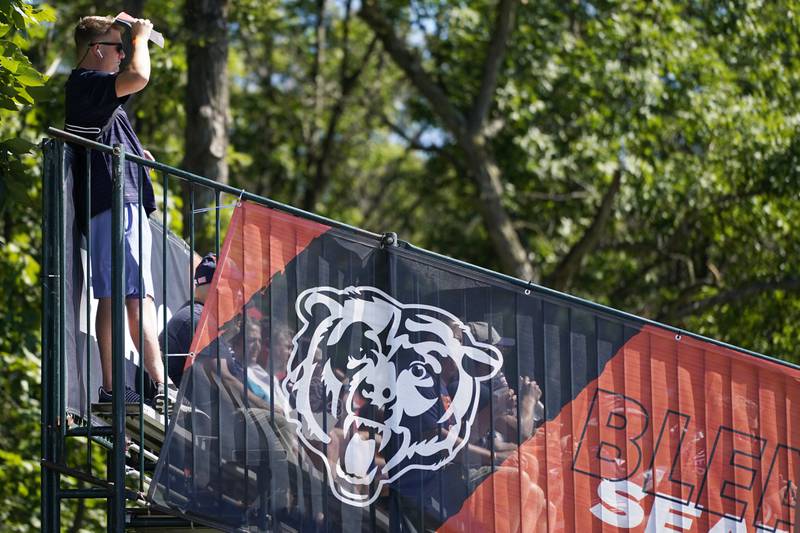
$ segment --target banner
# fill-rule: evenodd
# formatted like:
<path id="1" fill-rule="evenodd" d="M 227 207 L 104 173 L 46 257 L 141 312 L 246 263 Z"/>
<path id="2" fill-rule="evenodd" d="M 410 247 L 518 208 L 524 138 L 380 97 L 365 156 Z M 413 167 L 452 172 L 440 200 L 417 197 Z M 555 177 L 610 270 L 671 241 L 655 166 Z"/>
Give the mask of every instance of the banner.
<path id="1" fill-rule="evenodd" d="M 173 420 L 148 494 L 155 506 L 222 529 L 317 531 L 682 531 L 705 532 L 790 531 L 796 521 L 797 488 L 800 474 L 800 369 L 688 336 L 621 313 L 533 287 L 525 287 L 404 246 L 392 247 L 354 231 L 331 227 L 245 202 L 234 213 L 184 373 L 180 397 L 183 406 Z"/>

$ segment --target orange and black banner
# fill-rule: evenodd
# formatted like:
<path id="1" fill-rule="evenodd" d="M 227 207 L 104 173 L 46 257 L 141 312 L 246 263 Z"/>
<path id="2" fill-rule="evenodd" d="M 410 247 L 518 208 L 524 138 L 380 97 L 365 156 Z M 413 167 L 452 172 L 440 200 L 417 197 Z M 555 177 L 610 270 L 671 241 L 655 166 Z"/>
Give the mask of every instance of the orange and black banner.
<path id="1" fill-rule="evenodd" d="M 569 297 L 523 285 L 405 246 L 386 246 L 376 239 L 245 202 L 234 213 L 181 382 L 180 400 L 148 494 L 154 505 L 227 531 L 532 531 L 680 531 L 699 532 L 794 531 L 800 478 L 800 370 Z"/>

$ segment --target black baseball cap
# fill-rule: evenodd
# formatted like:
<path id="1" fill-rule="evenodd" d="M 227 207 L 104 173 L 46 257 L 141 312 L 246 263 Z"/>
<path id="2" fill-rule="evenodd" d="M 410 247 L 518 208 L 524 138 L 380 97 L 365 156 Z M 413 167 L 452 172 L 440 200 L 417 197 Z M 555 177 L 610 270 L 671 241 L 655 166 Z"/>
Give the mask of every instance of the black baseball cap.
<path id="1" fill-rule="evenodd" d="M 194 277 L 195 285 L 199 286 L 211 283 L 217 264 L 217 258 L 215 253 L 211 252 L 203 257 L 200 263 L 196 268 Z"/>

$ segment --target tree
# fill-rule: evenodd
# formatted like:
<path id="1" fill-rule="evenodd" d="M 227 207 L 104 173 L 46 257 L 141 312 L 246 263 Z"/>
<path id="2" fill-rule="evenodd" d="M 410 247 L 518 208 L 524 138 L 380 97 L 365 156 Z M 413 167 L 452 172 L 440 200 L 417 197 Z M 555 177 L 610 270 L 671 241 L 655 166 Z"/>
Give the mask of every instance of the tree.
<path id="1" fill-rule="evenodd" d="M 493 101 L 500 67 L 503 63 L 509 37 L 513 27 L 518 0 L 502 0 L 497 7 L 494 30 L 485 50 L 480 86 L 468 108 L 464 110 L 459 109 L 432 79 L 422 66 L 420 60 L 395 33 L 388 19 L 380 10 L 376 1 L 364 1 L 359 14 L 370 26 L 381 41 L 385 49 L 426 101 L 444 129 L 450 134 L 461 151 L 467 171 L 478 187 L 480 200 L 479 204 L 487 230 L 497 253 L 506 269 L 523 279 L 534 279 L 533 267 L 522 243 L 503 204 L 503 180 L 501 168 L 497 164 L 486 134 L 488 114 Z"/>
<path id="2" fill-rule="evenodd" d="M 4 407 L 3 425 L 0 429 L 0 497 L 4 503 L 0 517 L 6 531 L 30 531 L 39 529 L 39 433 L 41 326 L 41 298 L 39 274 L 41 181 L 30 126 L 35 120 L 34 104 L 47 99 L 49 92 L 45 78 L 31 61 L 31 43 L 45 36 L 44 24 L 54 21 L 54 11 L 46 7 L 37 8 L 19 0 L 0 3 L 0 132 L 0 272 L 0 360 L 3 370 L 0 380 L 0 399 Z"/>
<path id="3" fill-rule="evenodd" d="M 235 14 L 234 55 L 244 65 L 235 75 L 244 81 L 232 87 L 234 101 L 232 139 L 236 152 L 246 157 L 234 159 L 232 166 L 237 182 L 248 189 L 311 210 L 334 215 L 355 214 L 354 205 L 365 197 L 358 192 L 380 172 L 385 157 L 369 158 L 385 149 L 397 149 L 383 139 L 380 118 L 390 108 L 392 71 L 382 63 L 376 52 L 376 40 L 354 16 L 351 1 L 338 3 L 313 0 L 288 4 L 279 2 L 243 4 Z"/>
<path id="4" fill-rule="evenodd" d="M 184 24 L 188 37 L 186 52 L 188 66 L 185 99 L 186 118 L 183 169 L 223 183 L 228 183 L 228 165 L 227 160 L 229 120 L 228 59 L 228 4 L 226 0 L 203 0 L 198 2 L 186 2 L 184 9 Z M 197 200 L 198 205 L 205 205 L 210 201 L 210 194 L 200 190 Z M 188 225 L 189 212 L 184 212 L 184 226 Z M 202 224 L 205 219 L 201 216 L 198 221 Z"/>
<path id="5" fill-rule="evenodd" d="M 516 5 L 509 1 L 421 2 L 363 2 L 361 13 L 414 92 L 405 105 L 410 125 L 424 124 L 441 132 L 436 143 L 410 143 L 429 157 L 428 166 L 455 176 L 469 176 L 472 184 L 457 184 L 473 209 L 486 210 L 485 182 L 470 165 L 474 159 L 496 161 L 498 204 L 505 210 L 525 250 L 531 250 L 534 280 L 628 310 L 730 339 L 733 330 L 739 343 L 777 353 L 796 353 L 788 338 L 797 338 L 796 317 L 797 293 L 796 244 L 787 232 L 784 216 L 800 208 L 791 191 L 800 189 L 792 162 L 796 153 L 793 94 L 798 69 L 792 58 L 797 43 L 793 1 L 763 9 L 722 3 L 716 10 L 678 2 L 541 3 Z M 497 233 L 502 226 L 484 216 L 479 230 L 462 202 L 445 203 L 436 194 L 437 205 L 423 201 L 421 210 L 437 211 L 438 229 L 422 238 L 452 245 L 450 253 L 520 275 Z M 470 146 L 461 133 L 484 108 L 487 114 L 478 146 Z M 767 307 L 777 302 L 792 316 L 747 312 L 748 306 Z M 492 235 L 494 261 L 482 239 Z M 398 127 L 401 136 L 413 140 L 406 127 Z M 497 67 L 496 90 L 489 74 Z"/>

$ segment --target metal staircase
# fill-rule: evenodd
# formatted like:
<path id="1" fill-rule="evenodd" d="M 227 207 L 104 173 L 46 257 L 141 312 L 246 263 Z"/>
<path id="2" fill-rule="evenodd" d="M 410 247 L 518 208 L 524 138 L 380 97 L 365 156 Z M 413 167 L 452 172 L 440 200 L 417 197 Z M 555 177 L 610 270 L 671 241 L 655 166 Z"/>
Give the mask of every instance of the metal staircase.
<path id="1" fill-rule="evenodd" d="M 71 301 L 66 282 L 70 258 L 66 245 L 71 228 L 65 215 L 68 204 L 72 200 L 67 180 L 67 152 L 75 147 L 82 147 L 89 168 L 92 150 L 110 153 L 113 158 L 112 252 L 113 291 L 112 300 L 113 390 L 125 389 L 124 346 L 126 331 L 124 312 L 123 214 L 123 169 L 126 161 L 134 161 L 143 172 L 156 171 L 162 178 L 165 206 L 168 202 L 169 180 L 171 176 L 189 183 L 192 215 L 189 230 L 190 254 L 194 248 L 194 187 L 202 187 L 214 191 L 216 199 L 216 246 L 219 251 L 219 193 L 234 194 L 240 198 L 246 193 L 187 172 L 127 154 L 121 146 L 112 147 L 99 144 L 50 127 L 48 131 L 51 137 L 43 142 L 43 246 L 42 269 L 43 304 L 42 341 L 42 403 L 41 424 L 42 446 L 42 531 L 61 531 L 61 505 L 63 500 L 80 498 L 107 500 L 107 531 L 120 532 L 126 530 L 212 531 L 204 526 L 155 510 L 147 500 L 150 478 L 159 456 L 170 418 L 159 414 L 147 403 L 125 404 L 121 395 L 115 395 L 111 403 L 92 403 L 87 392 L 85 413 L 76 414 L 68 409 L 65 401 L 68 371 L 65 359 L 67 343 L 75 340 L 66 338 L 67 306 Z M 76 466 L 67 459 L 68 442 L 71 438 L 85 441 L 86 452 L 84 464 Z M 62 481 L 66 476 L 78 480 L 83 488 L 64 488 Z M 105 450 L 106 465 L 92 464 L 97 450 Z M 90 364 L 80 370 L 89 384 Z M 248 194 L 249 199 L 267 201 Z M 87 311 L 86 324 L 92 323 Z M 137 378 L 143 384 L 143 372 Z"/>

